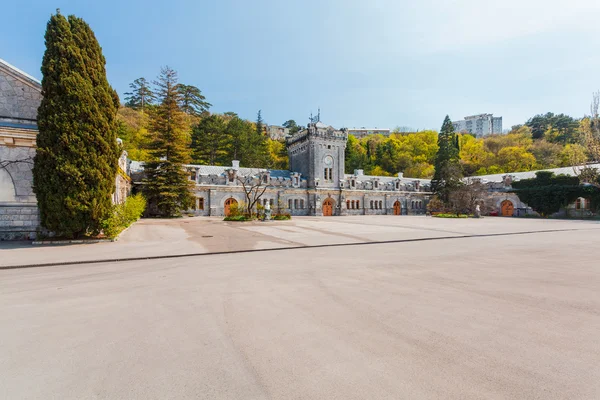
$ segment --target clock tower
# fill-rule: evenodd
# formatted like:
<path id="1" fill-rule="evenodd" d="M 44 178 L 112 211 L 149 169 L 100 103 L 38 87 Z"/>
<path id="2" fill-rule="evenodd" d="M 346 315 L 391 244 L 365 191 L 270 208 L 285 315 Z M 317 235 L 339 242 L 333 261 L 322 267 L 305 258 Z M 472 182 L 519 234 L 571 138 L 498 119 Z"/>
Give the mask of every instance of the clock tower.
<path id="1" fill-rule="evenodd" d="M 339 189 L 344 177 L 344 161 L 347 138 L 346 132 L 338 130 L 319 121 L 318 121 L 309 123 L 307 128 L 295 134 L 287 139 L 288 151 L 291 172 L 300 172 L 307 180 L 309 189 Z"/>

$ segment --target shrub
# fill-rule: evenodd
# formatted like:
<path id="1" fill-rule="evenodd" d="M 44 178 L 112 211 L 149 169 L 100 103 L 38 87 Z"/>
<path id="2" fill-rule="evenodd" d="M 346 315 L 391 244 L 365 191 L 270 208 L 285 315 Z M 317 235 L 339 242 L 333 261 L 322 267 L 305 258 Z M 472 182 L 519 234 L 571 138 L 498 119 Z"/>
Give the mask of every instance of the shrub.
<path id="1" fill-rule="evenodd" d="M 445 213 L 442 213 L 438 214 L 432 215 L 433 217 L 440 218 L 469 218 L 469 215 L 463 214 L 457 214 Z"/>
<path id="2" fill-rule="evenodd" d="M 274 214 L 272 217 L 273 220 L 289 220 L 291 219 L 291 215 L 288 213 L 281 213 L 277 214 Z"/>
<path id="3" fill-rule="evenodd" d="M 139 219 L 143 213 L 146 207 L 146 199 L 140 194 L 128 197 L 125 202 L 121 204 L 113 205 L 112 215 L 102 222 L 102 226 L 104 235 L 110 238 L 115 238 L 126 228 Z"/>
<path id="4" fill-rule="evenodd" d="M 226 216 L 224 219 L 224 221 L 249 221 L 253 218 L 247 215 L 241 215 L 237 214 L 239 215 L 234 215 Z"/>

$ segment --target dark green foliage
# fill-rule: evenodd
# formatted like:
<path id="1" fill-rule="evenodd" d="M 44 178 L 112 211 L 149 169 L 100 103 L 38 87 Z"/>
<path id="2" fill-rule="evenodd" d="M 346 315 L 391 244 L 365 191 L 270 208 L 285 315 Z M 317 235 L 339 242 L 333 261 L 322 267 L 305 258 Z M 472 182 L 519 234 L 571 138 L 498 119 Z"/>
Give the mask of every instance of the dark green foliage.
<path id="1" fill-rule="evenodd" d="M 125 229 L 140 218 L 144 212 L 146 207 L 146 199 L 140 194 L 136 194 L 136 195 L 128 197 L 124 203 L 120 204 L 114 205 L 112 213 L 109 217 L 102 222 L 102 228 L 104 235 L 110 238 L 115 238 Z"/>
<path id="2" fill-rule="evenodd" d="M 304 129 L 304 127 L 297 124 L 295 120 L 288 120 L 282 124 L 283 127 L 289 129 L 289 134 L 293 135 L 303 129 Z"/>
<path id="3" fill-rule="evenodd" d="M 192 133 L 192 139 L 193 159 L 194 163 L 213 165 L 219 165 L 227 162 L 227 151 L 226 153 L 228 138 L 226 131 L 227 125 L 223 119 L 217 115 L 212 115 L 202 119 L 199 124 L 194 127 Z"/>
<path id="4" fill-rule="evenodd" d="M 179 93 L 179 105 L 182 111 L 190 115 L 194 115 L 199 116 L 207 112 L 211 106 L 211 104 L 207 102 L 205 96 L 202 94 L 200 89 L 194 86 L 190 85 L 178 84 L 176 88 Z"/>
<path id="5" fill-rule="evenodd" d="M 58 13 L 51 17 L 48 23 L 45 38 L 46 48 L 42 64 L 42 101 L 38 111 L 38 125 L 37 148 L 33 170 L 34 188 L 40 212 L 41 226 L 62 236 L 76 237 L 86 234 L 97 234 L 101 228 L 101 223 L 112 211 L 112 197 L 118 166 L 119 148 L 116 141 L 117 124 L 116 117 L 119 104 L 118 96 L 108 83 L 105 70 L 105 61 L 100 47 L 91 28 L 82 19 L 72 16 L 66 18 Z"/>
<path id="6" fill-rule="evenodd" d="M 438 136 L 438 151 L 436 155 L 434 164 L 435 170 L 434 176 L 432 182 L 432 189 L 444 203 L 448 203 L 450 191 L 461 185 L 462 171 L 459 162 L 459 154 L 458 141 L 450 117 L 446 116 L 440 132 Z"/>
<path id="7" fill-rule="evenodd" d="M 536 115 L 528 120 L 525 124 L 531 129 L 533 139 L 540 139 L 550 135 L 550 137 L 546 137 L 547 140 L 555 142 L 566 143 L 574 143 L 577 139 L 577 131 L 579 127 L 578 121 L 568 115 L 562 114 L 556 115 L 550 112 L 549 113 Z"/>
<path id="8" fill-rule="evenodd" d="M 156 98 L 151 88 L 149 82 L 144 78 L 142 77 L 135 80 L 128 86 L 131 88 L 131 92 L 126 92 L 125 95 L 126 105 L 131 108 L 140 110 L 144 112 L 144 108 L 152 104 Z"/>
<path id="9" fill-rule="evenodd" d="M 192 204 L 191 183 L 188 178 L 188 173 L 184 167 L 191 159 L 185 120 L 185 115 L 179 107 L 180 95 L 176 88 L 177 84 L 177 73 L 168 67 L 163 68 L 156 84 L 158 89 L 157 94 L 160 103 L 152 112 L 150 116 L 150 129 L 151 141 L 149 145 L 151 161 L 146 162 L 145 167 L 146 177 L 143 182 L 143 190 L 149 204 L 148 210 L 150 215 L 165 217 L 180 216 L 182 210 L 188 209 Z"/>
<path id="10" fill-rule="evenodd" d="M 591 199 L 593 209 L 597 209 L 600 199 L 600 190 L 596 187 L 589 185 L 579 185 L 579 178 L 565 175 L 561 175 L 555 176 L 552 172 L 546 171 L 541 171 L 536 173 L 536 178 L 522 180 L 513 183 L 513 191 L 518 195 L 520 200 L 524 202 L 537 212 L 544 216 L 549 216 L 559 211 L 580 197 Z"/>

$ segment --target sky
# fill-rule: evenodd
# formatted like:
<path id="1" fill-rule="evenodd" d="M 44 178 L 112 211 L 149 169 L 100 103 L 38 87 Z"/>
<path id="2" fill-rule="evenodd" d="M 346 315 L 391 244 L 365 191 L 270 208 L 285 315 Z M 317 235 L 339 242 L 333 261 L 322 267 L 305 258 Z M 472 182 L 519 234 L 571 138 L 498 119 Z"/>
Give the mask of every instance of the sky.
<path id="1" fill-rule="evenodd" d="M 243 118 L 255 120 L 259 108 L 266 123 L 279 125 L 290 118 L 305 126 L 310 115 L 321 108 L 321 121 L 336 127 L 358 127 L 439 129 L 447 113 L 454 121 L 469 115 L 488 113 L 503 117 L 504 128 L 524 122 L 533 115 L 550 111 L 580 117 L 589 112 L 592 93 L 600 88 L 600 0 L 369 0 L 143 0 L 21 0 L 6 2 L 1 7 L 0 58 L 40 79 L 46 23 L 58 7 L 64 15 L 73 14 L 86 20 L 94 31 L 106 57 L 108 80 L 122 98 L 132 80 L 142 77 L 153 80 L 165 64 L 178 71 L 180 82 L 200 88 L 216 113 L 234 111 Z"/>

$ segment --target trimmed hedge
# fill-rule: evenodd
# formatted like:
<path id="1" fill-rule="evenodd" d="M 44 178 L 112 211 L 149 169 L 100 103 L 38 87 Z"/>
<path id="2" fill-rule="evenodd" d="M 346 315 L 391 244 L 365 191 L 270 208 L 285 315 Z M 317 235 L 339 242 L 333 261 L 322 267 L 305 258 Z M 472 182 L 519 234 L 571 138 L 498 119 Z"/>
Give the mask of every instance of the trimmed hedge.
<path id="1" fill-rule="evenodd" d="M 440 213 L 438 214 L 432 214 L 433 217 L 440 218 L 469 218 L 469 215 L 463 214 L 458 214 L 460 215 L 448 213 Z"/>
<path id="2" fill-rule="evenodd" d="M 111 239 L 116 237 L 125 229 L 141 217 L 146 207 L 146 199 L 140 194 L 128 197 L 125 202 L 121 204 L 113 205 L 113 211 L 112 216 L 102 222 L 103 234 Z"/>

